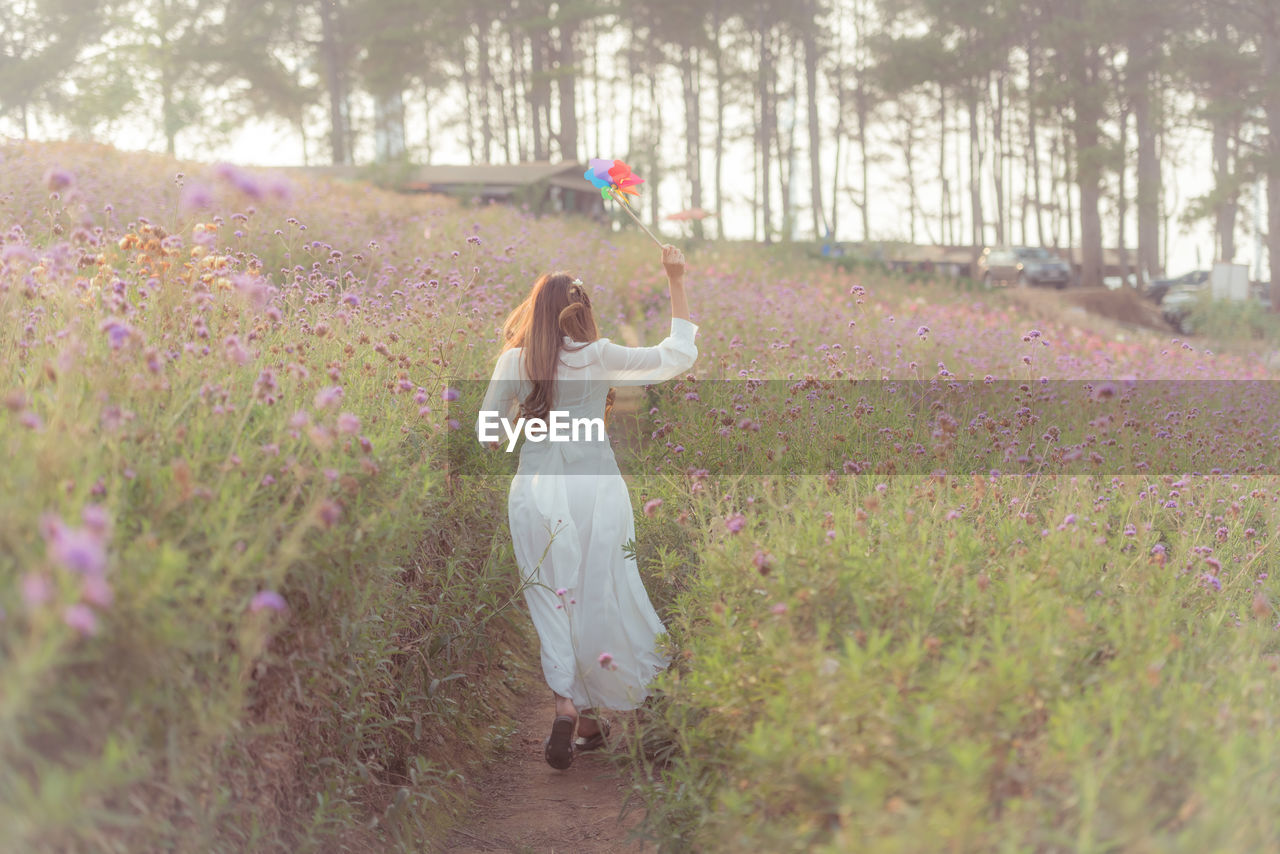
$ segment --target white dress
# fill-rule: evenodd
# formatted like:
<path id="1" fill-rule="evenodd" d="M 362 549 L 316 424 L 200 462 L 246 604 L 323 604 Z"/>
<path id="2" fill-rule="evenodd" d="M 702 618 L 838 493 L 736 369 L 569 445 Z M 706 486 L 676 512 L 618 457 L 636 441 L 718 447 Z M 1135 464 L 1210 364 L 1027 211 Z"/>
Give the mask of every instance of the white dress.
<path id="1" fill-rule="evenodd" d="M 526 585 L 525 596 L 539 638 L 545 679 L 553 691 L 572 700 L 577 708 L 598 707 L 621 711 L 637 708 L 648 694 L 646 686 L 670 661 L 656 649 L 655 638 L 666 630 L 648 598 L 634 560 L 622 547 L 636 536 L 630 496 L 607 436 L 585 436 L 585 431 L 573 442 L 523 441 L 518 467 L 509 489 L 508 512 L 515 557 Z M 603 418 L 609 387 L 660 383 L 689 369 L 696 360 L 695 323 L 673 317 L 670 336 L 654 347 L 624 347 L 605 337 L 584 345 L 565 336 L 556 377 L 552 409 L 567 412 L 569 418 Z M 531 391 L 520 348 L 510 348 L 499 357 L 481 409 L 517 422 L 519 402 Z M 500 453 L 506 452 L 507 437 L 500 427 Z"/>

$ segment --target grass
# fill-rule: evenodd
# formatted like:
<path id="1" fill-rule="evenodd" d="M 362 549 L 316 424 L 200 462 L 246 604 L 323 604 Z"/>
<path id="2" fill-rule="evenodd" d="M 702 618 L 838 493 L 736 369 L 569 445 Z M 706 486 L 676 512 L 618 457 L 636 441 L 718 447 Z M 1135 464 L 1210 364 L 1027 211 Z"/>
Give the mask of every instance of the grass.
<path id="1" fill-rule="evenodd" d="M 582 223 L 224 168 L 212 169 L 92 146 L 6 146 L 0 274 L 0 443 L 8 461 L 0 495 L 0 823 L 20 850 L 328 851 L 421 850 L 437 843 L 463 808 L 468 774 L 509 740 L 511 686 L 535 656 L 505 534 L 506 461 L 446 440 L 465 426 L 441 395 L 450 381 L 480 387 L 491 369 L 501 320 L 540 271 L 570 268 L 587 281 L 604 335 L 627 323 L 648 344 L 666 334 L 666 302 L 653 246 Z M 1009 297 L 779 250 L 708 242 L 691 255 L 690 292 L 701 355 L 691 377 L 649 391 L 630 445 L 637 557 L 674 654 L 640 738 L 619 759 L 648 808 L 646 831 L 664 851 L 1280 851 L 1269 817 L 1276 778 L 1277 596 L 1271 573 L 1280 490 L 1271 471 L 1244 473 L 1240 455 L 1274 453 L 1274 427 L 1258 397 L 1221 401 L 1213 391 L 1276 378 L 1252 351 L 1221 353 L 1141 332 L 1116 336 L 1044 311 L 1033 319 Z M 980 433 L 950 396 L 921 424 L 893 404 L 857 407 L 847 382 L 983 387 L 988 376 L 1017 391 L 988 407 L 1006 422 Z M 981 455 L 1066 441 L 1107 453 L 1089 474 L 1049 463 L 992 474 Z M 1191 377 L 1205 382 L 1144 402 L 1119 395 L 1085 405 L 1030 390 Z M 950 474 L 922 471 L 915 444 L 946 459 Z"/>

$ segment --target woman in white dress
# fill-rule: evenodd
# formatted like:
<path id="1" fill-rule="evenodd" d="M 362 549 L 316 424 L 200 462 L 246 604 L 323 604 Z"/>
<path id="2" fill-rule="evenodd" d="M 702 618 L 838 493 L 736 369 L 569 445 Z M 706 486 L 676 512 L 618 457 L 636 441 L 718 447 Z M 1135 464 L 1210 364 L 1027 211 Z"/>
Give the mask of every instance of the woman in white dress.
<path id="1" fill-rule="evenodd" d="M 655 641 L 666 630 L 646 595 L 634 558 L 623 551 L 636 532 L 631 501 L 607 435 L 602 429 L 577 431 L 571 441 L 535 440 L 536 432 L 527 432 L 509 494 L 508 513 L 516 560 L 525 582 L 525 597 L 540 641 L 543 672 L 555 696 L 555 718 L 543 752 L 549 764 L 560 769 L 569 767 L 575 752 L 601 747 L 609 726 L 596 716 L 600 707 L 620 711 L 637 708 L 648 695 L 647 684 L 670 663 Z M 579 418 L 603 420 L 612 401 L 611 386 L 642 385 L 667 380 L 689 369 L 697 359 L 696 326 L 689 320 L 684 285 L 684 257 L 669 244 L 661 251 L 671 299 L 671 334 L 655 347 L 624 347 L 598 335 L 588 295 L 581 282 L 564 273 L 545 274 L 537 280 L 529 297 L 510 315 L 503 328 L 504 345 L 479 414 L 494 413 L 515 428 L 520 417 L 547 422 L 552 412 L 563 413 L 566 425 Z M 508 434 L 499 427 L 503 448 Z"/>

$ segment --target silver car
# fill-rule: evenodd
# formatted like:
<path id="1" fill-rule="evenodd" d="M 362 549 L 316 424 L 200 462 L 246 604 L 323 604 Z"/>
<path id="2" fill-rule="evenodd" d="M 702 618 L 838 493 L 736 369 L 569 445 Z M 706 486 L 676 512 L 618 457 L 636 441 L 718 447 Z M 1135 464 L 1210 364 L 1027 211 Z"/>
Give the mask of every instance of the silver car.
<path id="1" fill-rule="evenodd" d="M 1054 286 L 1060 289 L 1069 286 L 1073 273 L 1068 263 L 1047 249 L 1026 247 L 986 247 L 978 260 L 976 270 L 977 276 L 988 286 L 1014 284 L 1021 286 L 1030 284 Z"/>

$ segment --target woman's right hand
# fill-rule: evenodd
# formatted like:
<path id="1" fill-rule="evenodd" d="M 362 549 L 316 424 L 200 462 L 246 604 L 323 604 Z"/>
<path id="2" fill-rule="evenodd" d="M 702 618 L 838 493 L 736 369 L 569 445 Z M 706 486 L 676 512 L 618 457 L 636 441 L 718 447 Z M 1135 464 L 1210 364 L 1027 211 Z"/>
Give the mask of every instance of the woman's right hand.
<path id="1" fill-rule="evenodd" d="M 682 281 L 685 273 L 685 261 L 682 251 L 670 244 L 664 244 L 662 248 L 662 261 L 668 280 Z"/>

